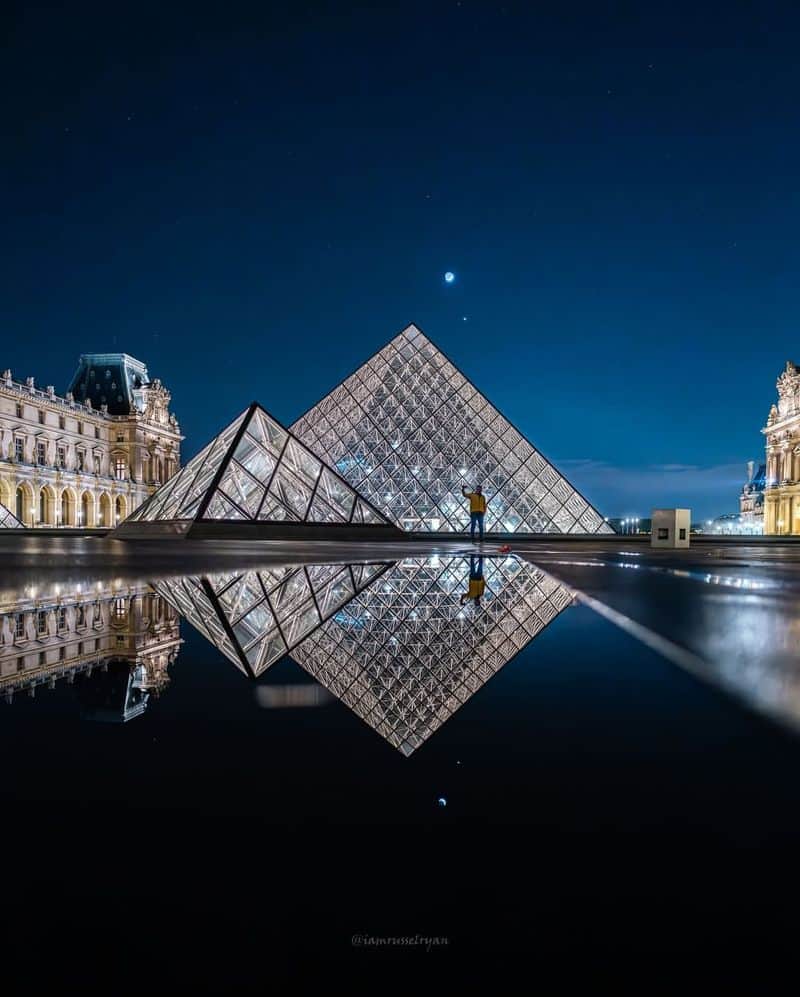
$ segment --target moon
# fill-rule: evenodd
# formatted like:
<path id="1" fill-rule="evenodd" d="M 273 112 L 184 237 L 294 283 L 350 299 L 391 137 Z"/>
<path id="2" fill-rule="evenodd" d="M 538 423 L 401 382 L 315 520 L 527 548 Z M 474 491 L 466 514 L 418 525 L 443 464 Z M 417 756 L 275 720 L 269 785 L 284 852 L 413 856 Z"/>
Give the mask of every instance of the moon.
<path id="1" fill-rule="evenodd" d="M 452 271 L 445 272 L 444 278 L 445 282 L 449 284 L 453 283 L 455 279 L 455 275 Z"/>

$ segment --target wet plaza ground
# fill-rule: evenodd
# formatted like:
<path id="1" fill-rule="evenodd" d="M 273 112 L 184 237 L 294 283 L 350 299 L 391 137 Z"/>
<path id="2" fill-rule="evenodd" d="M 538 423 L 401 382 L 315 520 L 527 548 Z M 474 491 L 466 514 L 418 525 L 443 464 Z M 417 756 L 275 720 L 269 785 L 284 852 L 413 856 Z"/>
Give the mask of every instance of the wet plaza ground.
<path id="1" fill-rule="evenodd" d="M 119 544 L 106 539 L 15 537 L 2 540 L 0 666 L 4 882 L 3 927 L 8 982 L 56 978 L 64 988 L 114 979 L 116 990 L 158 983 L 171 989 L 263 992 L 272 978 L 340 960 L 378 980 L 404 966 L 418 974 L 453 973 L 522 957 L 531 983 L 638 978 L 651 989 L 679 981 L 768 980 L 794 957 L 795 857 L 800 829 L 798 650 L 800 547 L 701 543 L 686 552 L 653 552 L 641 542 L 542 541 L 503 552 L 488 543 L 480 556 L 463 540 L 352 547 Z M 135 627 L 125 615 L 141 606 Z"/>

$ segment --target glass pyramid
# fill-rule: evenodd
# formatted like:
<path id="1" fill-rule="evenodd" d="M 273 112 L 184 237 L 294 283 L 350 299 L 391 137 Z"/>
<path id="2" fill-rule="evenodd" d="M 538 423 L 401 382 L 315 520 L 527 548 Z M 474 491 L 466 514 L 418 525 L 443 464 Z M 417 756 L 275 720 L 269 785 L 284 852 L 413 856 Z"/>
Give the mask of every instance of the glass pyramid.
<path id="1" fill-rule="evenodd" d="M 266 524 L 347 524 L 361 526 L 390 526 L 379 511 L 357 494 L 341 476 L 325 464 L 260 406 L 254 403 L 133 513 L 119 529 L 120 534 L 132 533 L 131 524 L 174 524 L 187 533 L 195 523 L 245 522 Z"/>
<path id="2" fill-rule="evenodd" d="M 572 602 L 572 591 L 537 568 L 514 557 L 445 557 L 433 555 L 407 558 L 391 564 L 295 565 L 155 582 L 154 588 L 244 673 L 257 678 L 287 652 L 307 672 L 403 754 L 409 755 Z"/>
<path id="3" fill-rule="evenodd" d="M 23 524 L 16 517 L 6 506 L 0 503 L 0 529 L 20 529 L 24 528 Z"/>
<path id="4" fill-rule="evenodd" d="M 490 532 L 614 533 L 599 513 L 570 485 L 562 475 L 503 417 L 417 327 L 412 324 L 291 426 L 291 430 L 394 523 L 407 531 L 463 531 L 469 522 L 468 505 L 461 493 L 462 484 L 471 487 L 481 483 L 488 500 L 485 527 Z"/>
<path id="5" fill-rule="evenodd" d="M 229 572 L 208 576 L 163 580 L 152 583 L 155 590 L 241 670 L 252 677 L 258 677 L 273 663 L 295 647 L 317 627 L 332 616 L 389 566 L 385 564 L 310 564 L 282 566 Z"/>
<path id="6" fill-rule="evenodd" d="M 514 557 L 491 559 L 429 556 L 403 559 L 290 652 L 294 660 L 404 755 L 410 755 L 507 663 L 572 602 L 572 591 L 539 569 Z M 486 586 L 479 605 L 463 600 L 478 561 Z"/>

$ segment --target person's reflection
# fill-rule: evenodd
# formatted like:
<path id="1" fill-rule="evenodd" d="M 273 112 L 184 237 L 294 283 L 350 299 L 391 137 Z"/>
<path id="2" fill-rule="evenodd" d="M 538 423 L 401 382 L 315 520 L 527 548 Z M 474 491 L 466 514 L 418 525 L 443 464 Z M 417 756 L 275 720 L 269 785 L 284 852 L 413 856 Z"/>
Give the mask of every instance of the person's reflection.
<path id="1" fill-rule="evenodd" d="M 484 594 L 486 585 L 483 574 L 483 556 L 476 557 L 473 553 L 470 558 L 470 570 L 468 587 L 468 591 L 460 597 L 460 603 L 462 606 L 472 599 L 476 606 L 480 606 L 481 599 Z"/>

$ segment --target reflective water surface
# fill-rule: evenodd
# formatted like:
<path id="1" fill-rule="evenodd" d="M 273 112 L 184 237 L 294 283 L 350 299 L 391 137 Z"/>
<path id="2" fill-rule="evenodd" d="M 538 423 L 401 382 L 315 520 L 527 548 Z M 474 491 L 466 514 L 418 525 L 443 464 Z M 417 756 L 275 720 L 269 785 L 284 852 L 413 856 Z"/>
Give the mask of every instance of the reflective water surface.
<path id="1" fill-rule="evenodd" d="M 571 591 L 543 571 L 516 557 L 472 556 L 430 555 L 378 563 L 286 564 L 188 576 L 171 576 L 145 583 L 120 579 L 53 581 L 6 594 L 2 608 L 2 655 L 0 659 L 0 689 L 9 704 L 23 691 L 33 698 L 41 685 L 52 689 L 59 679 L 75 685 L 86 717 L 124 723 L 144 713 L 150 693 L 163 690 L 180 647 L 179 620 L 182 616 L 231 662 L 250 678 L 258 678 L 286 655 L 404 755 L 410 755 L 574 600 Z"/>
<path id="2" fill-rule="evenodd" d="M 451 956 L 535 950 L 538 965 L 563 963 L 576 946 L 597 965 L 619 951 L 676 959 L 675 923 L 681 923 L 687 952 L 700 936 L 711 953 L 744 932 L 777 950 L 793 945 L 771 884 L 790 891 L 800 824 L 797 737 L 789 731 L 798 714 L 794 595 L 767 572 L 632 569 L 636 551 L 607 564 L 595 556 L 539 558 L 448 550 L 417 554 L 405 548 L 364 558 L 162 561 L 158 570 L 107 551 L 30 562 L 0 576 L 0 740 L 3 751 L 4 854 L 9 857 L 3 929 L 23 977 L 44 970 L 29 925 L 45 911 L 62 924 L 76 918 L 92 934 L 93 956 L 79 971 L 106 982 L 120 964 L 142 986 L 157 972 L 216 993 L 253 985 L 253 964 L 240 956 L 255 945 L 274 968 L 294 960 L 363 959 L 350 940 L 355 933 L 448 936 Z M 144 925 L 165 942 L 127 958 Z M 49 941 L 61 955 L 49 966 L 69 965 L 71 947 L 62 933 Z"/>

